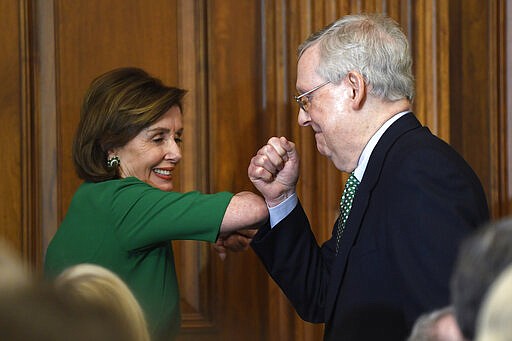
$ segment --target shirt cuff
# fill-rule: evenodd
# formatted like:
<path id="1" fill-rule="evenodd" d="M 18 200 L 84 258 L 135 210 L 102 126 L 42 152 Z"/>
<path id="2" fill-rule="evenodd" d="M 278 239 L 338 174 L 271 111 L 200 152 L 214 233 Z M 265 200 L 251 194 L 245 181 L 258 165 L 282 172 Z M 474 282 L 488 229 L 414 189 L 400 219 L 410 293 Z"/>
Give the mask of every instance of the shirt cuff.
<path id="1" fill-rule="evenodd" d="M 269 207 L 269 215 L 270 227 L 272 228 L 275 226 L 288 215 L 290 214 L 292 210 L 296 207 L 298 201 L 296 193 L 294 193 L 278 205 L 273 207 Z"/>

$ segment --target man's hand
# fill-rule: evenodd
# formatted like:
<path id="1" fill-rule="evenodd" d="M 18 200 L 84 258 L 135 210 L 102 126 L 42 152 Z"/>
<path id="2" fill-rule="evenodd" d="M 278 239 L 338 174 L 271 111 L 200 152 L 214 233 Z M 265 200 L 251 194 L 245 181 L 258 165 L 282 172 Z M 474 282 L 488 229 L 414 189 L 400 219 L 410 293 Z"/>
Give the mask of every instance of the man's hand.
<path id="1" fill-rule="evenodd" d="M 299 157 L 296 151 L 294 143 L 289 141 L 284 137 L 272 137 L 265 146 L 263 146 L 251 160 L 248 170 L 248 176 L 258 190 L 263 196 L 269 208 L 277 205 L 295 192 L 295 188 L 298 180 L 299 170 Z"/>

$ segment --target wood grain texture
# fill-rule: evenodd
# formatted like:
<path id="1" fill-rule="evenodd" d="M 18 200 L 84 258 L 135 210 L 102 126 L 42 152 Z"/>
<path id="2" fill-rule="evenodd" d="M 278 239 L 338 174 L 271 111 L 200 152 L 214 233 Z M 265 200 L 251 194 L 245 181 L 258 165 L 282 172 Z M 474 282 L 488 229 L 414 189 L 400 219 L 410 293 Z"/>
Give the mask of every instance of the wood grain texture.
<path id="1" fill-rule="evenodd" d="M 35 72 L 36 66 L 34 62 L 35 46 L 35 23 L 32 3 L 28 0 L 18 1 L 19 6 L 20 34 L 20 47 L 21 66 L 20 70 L 21 98 L 20 104 L 21 142 L 21 193 L 22 221 L 21 225 L 23 257 L 35 265 L 37 271 L 42 260 L 40 206 L 40 160 L 39 129 L 40 121 L 36 106 L 35 81 L 36 77 Z"/>
<path id="2" fill-rule="evenodd" d="M 21 71 L 25 65 L 23 55 L 26 51 L 23 23 L 20 13 L 19 2 L 14 0 L 0 1 L 0 29 L 2 33 L 0 37 L 0 55 L 2 59 L 0 63 L 0 78 L 3 85 L 0 94 L 0 104 L 2 108 L 0 112 L 0 144 L 2 148 L 2 157 L 3 171 L 0 180 L 1 203 L 0 208 L 0 225 L 1 237 L 16 250 L 21 254 L 24 252 L 24 233 L 26 229 L 23 212 L 24 187 L 27 179 L 23 178 L 23 170 L 26 170 L 26 165 L 22 164 L 23 160 L 22 150 L 23 138 L 27 136 L 23 124 L 28 115 L 26 101 L 28 95 L 25 87 L 25 78 Z"/>
<path id="3" fill-rule="evenodd" d="M 450 110 L 448 114 L 450 119 L 450 143 L 458 150 L 474 169 L 482 182 L 492 211 L 497 209 L 492 199 L 491 188 L 492 177 L 491 172 L 492 167 L 491 142 L 490 136 L 499 132 L 491 132 L 491 116 L 496 117 L 497 113 L 491 111 L 491 105 L 489 93 L 495 89 L 496 85 L 490 83 L 490 74 L 497 71 L 489 69 L 491 57 L 496 59 L 496 50 L 492 51 L 489 42 L 497 38 L 490 35 L 490 22 L 496 24 L 496 20 L 490 17 L 490 7 L 488 2 L 469 1 L 471 2 L 450 2 L 450 67 L 449 72 L 450 84 Z"/>
<path id="4" fill-rule="evenodd" d="M 113 68 L 124 66 L 137 66 L 160 78 L 167 84 L 177 84 L 178 79 L 177 40 L 176 32 L 177 26 L 176 1 L 153 1 L 147 2 L 135 0 L 91 1 L 75 1 L 55 0 L 55 10 L 56 86 L 58 145 L 58 169 L 60 182 L 59 187 L 59 220 L 61 220 L 67 209 L 72 195 L 80 182 L 75 175 L 71 155 L 72 139 L 78 122 L 81 103 L 84 94 L 93 78 Z"/>
<path id="5" fill-rule="evenodd" d="M 512 213 L 511 156 L 512 123 L 510 107 L 512 73 L 509 69 L 512 53 L 506 42 L 512 38 L 512 0 L 481 1 L 477 0 L 274 0 L 248 1 L 226 0 L 83 0 L 69 1 L 2 0 L 0 4 L 0 43 L 0 77 L 5 85 L 0 93 L 1 117 L 0 137 L 4 175 L 0 181 L 0 236 L 14 246 L 36 271 L 40 266 L 46 245 L 55 232 L 80 181 L 75 174 L 71 158 L 71 142 L 77 125 L 82 97 L 91 80 L 101 73 L 115 67 L 132 65 L 141 67 L 170 84 L 175 84 L 189 90 L 185 100 L 183 159 L 179 167 L 177 183 L 178 190 L 229 191 L 254 190 L 246 174 L 250 158 L 272 136 L 286 136 L 296 143 L 301 157 L 301 174 L 298 193 L 320 243 L 328 239 L 338 212 L 338 202 L 346 177 L 317 152 L 313 133 L 297 124 L 298 107 L 294 101 L 297 55 L 297 47 L 308 35 L 345 14 L 363 12 L 383 12 L 398 20 L 411 44 L 417 88 L 414 110 L 419 119 L 440 137 L 454 146 L 473 167 L 483 183 L 494 219 Z M 205 242 L 174 242 L 182 299 L 183 329 L 179 340 L 322 340 L 322 326 L 302 322 L 275 283 L 270 279 L 253 253 L 232 254 L 222 263 Z"/>

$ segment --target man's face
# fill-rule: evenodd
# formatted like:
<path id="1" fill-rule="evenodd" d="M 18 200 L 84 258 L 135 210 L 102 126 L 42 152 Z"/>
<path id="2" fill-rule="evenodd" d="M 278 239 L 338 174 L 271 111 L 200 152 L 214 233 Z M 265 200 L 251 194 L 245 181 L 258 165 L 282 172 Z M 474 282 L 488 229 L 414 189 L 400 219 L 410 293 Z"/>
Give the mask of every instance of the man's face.
<path id="1" fill-rule="evenodd" d="M 308 95 L 310 103 L 307 112 L 299 108 L 298 123 L 302 126 L 310 126 L 314 131 L 318 151 L 330 159 L 339 170 L 350 172 L 355 168 L 354 161 L 354 140 L 358 135 L 356 122 L 357 116 L 351 108 L 351 101 L 352 89 L 344 79 L 340 84 L 329 83 Z M 315 71 L 319 63 L 319 53 L 317 45 L 313 45 L 304 52 L 298 62 L 296 87 L 299 94 L 303 93 L 325 82 Z"/>

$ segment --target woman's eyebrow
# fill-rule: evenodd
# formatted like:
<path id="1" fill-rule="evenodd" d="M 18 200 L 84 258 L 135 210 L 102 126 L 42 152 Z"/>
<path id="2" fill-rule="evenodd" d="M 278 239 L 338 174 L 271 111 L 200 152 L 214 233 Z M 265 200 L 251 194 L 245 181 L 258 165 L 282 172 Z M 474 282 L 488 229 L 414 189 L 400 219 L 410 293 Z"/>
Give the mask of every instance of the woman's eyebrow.
<path id="1" fill-rule="evenodd" d="M 149 129 L 149 127 L 146 131 L 149 133 L 158 132 L 163 132 L 167 133 L 171 131 L 169 128 L 160 127 L 157 127 L 153 128 Z"/>

